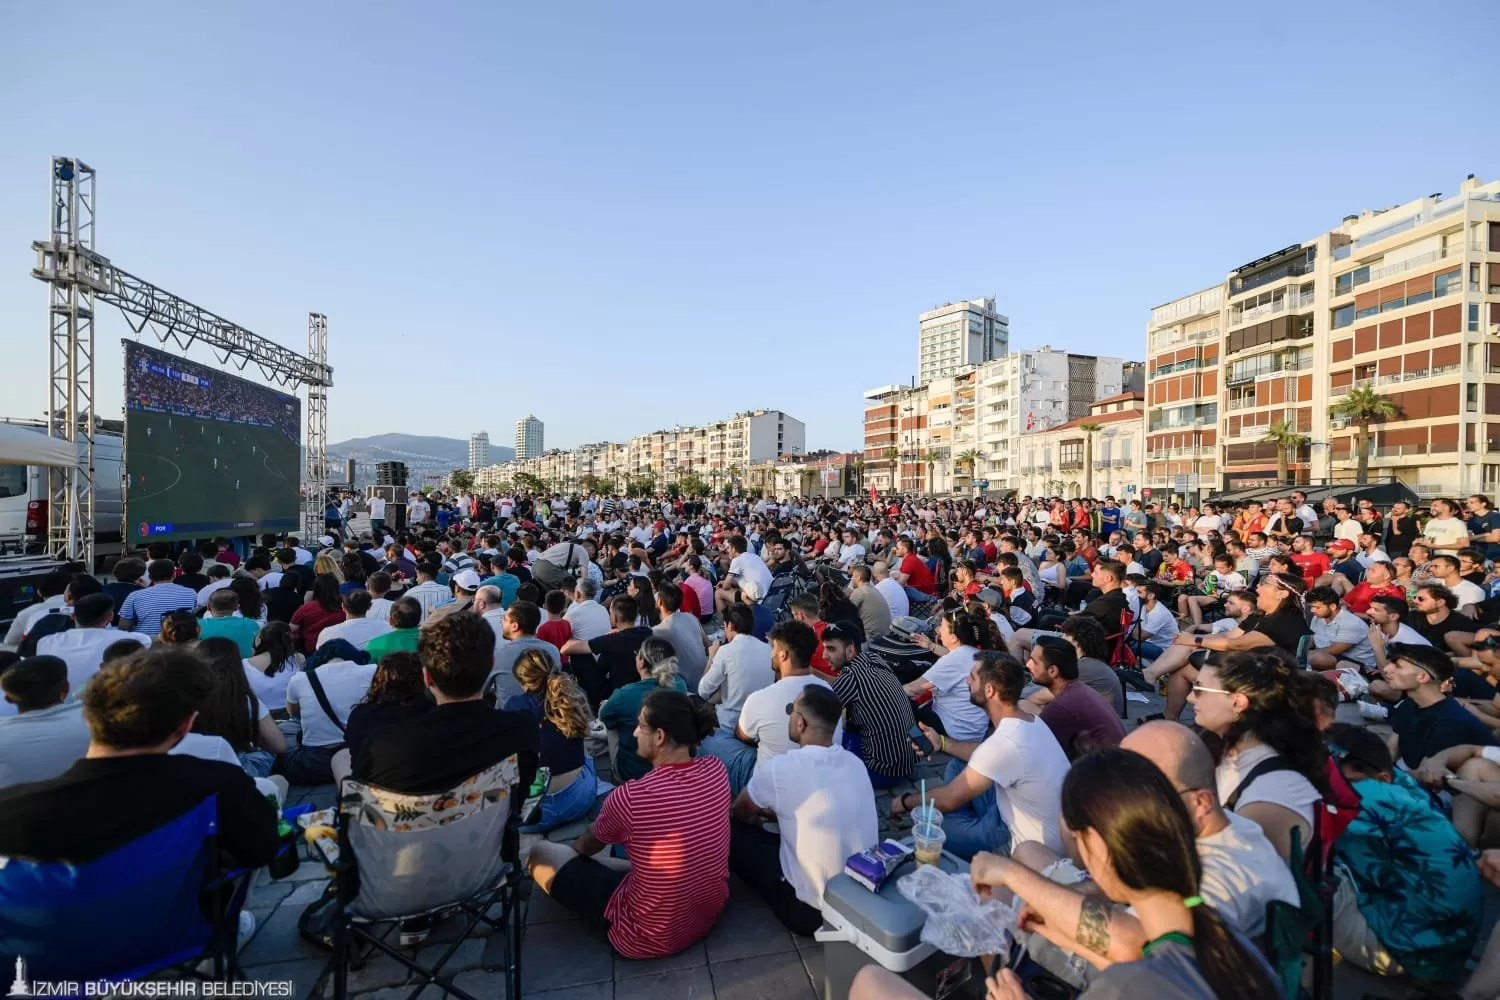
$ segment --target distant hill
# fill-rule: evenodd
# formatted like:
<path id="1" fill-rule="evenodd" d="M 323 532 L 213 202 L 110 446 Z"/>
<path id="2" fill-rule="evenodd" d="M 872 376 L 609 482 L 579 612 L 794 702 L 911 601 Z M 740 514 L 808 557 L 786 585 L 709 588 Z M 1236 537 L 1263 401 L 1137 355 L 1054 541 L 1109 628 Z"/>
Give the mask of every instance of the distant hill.
<path id="1" fill-rule="evenodd" d="M 352 458 L 358 463 L 358 478 L 361 484 L 374 481 L 375 463 L 387 461 L 404 462 L 412 473 L 445 473 L 468 465 L 468 443 L 466 439 L 390 433 L 352 439 L 328 445 L 330 465 L 340 469 L 345 460 Z M 514 448 L 490 445 L 490 463 L 508 462 L 514 458 Z"/>

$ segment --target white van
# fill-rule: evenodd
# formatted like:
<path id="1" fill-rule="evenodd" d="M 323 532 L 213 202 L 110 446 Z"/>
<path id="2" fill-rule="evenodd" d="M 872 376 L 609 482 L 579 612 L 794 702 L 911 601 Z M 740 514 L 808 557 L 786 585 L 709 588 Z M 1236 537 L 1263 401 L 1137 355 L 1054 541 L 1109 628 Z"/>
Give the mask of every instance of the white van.
<path id="1" fill-rule="evenodd" d="M 0 555 L 33 554 L 44 550 L 48 531 L 49 470 L 43 466 L 0 464 Z M 102 420 L 95 438 L 95 571 L 108 570 L 123 553 L 123 426 L 121 421 Z M 1 423 L 46 434 L 46 424 L 38 420 L 0 419 Z"/>

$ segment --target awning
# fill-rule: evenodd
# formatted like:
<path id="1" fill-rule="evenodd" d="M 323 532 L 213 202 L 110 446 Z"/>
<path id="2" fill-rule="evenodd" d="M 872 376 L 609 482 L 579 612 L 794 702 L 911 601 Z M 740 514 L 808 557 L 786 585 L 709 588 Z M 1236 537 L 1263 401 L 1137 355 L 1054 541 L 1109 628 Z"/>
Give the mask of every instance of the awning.
<path id="1" fill-rule="evenodd" d="M 47 436 L 38 429 L 0 423 L 0 464 L 55 466 L 64 467 L 77 465 L 78 460 L 78 446 L 68 441 Z"/>

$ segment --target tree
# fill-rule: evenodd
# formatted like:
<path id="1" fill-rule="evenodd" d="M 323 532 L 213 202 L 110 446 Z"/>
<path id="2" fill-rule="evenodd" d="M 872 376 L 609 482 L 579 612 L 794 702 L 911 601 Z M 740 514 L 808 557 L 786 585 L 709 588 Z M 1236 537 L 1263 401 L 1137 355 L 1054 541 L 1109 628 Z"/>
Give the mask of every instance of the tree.
<path id="1" fill-rule="evenodd" d="M 863 457 L 858 457 L 851 462 L 849 467 L 854 475 L 854 481 L 856 485 L 856 490 L 863 488 L 863 478 L 867 463 Z"/>
<path id="2" fill-rule="evenodd" d="M 943 455 L 935 450 L 930 450 L 920 455 L 919 460 L 927 466 L 928 473 L 927 480 L 929 494 L 935 494 L 934 466 L 943 459 Z"/>
<path id="3" fill-rule="evenodd" d="M 466 469 L 455 469 L 450 473 L 449 480 L 452 489 L 465 493 L 473 489 L 475 480 L 472 472 Z"/>
<path id="4" fill-rule="evenodd" d="M 585 491 L 590 493 L 599 492 L 603 483 L 598 477 L 591 473 L 585 473 L 580 480 L 580 487 Z"/>
<path id="5" fill-rule="evenodd" d="M 1370 425 L 1396 417 L 1400 412 L 1400 407 L 1395 401 L 1374 391 L 1371 386 L 1359 386 L 1352 389 L 1348 395 L 1330 407 L 1330 416 L 1343 418 L 1356 426 L 1356 436 L 1357 482 L 1362 485 L 1367 482 L 1369 469 L 1369 446 Z"/>
<path id="6" fill-rule="evenodd" d="M 707 495 L 709 491 L 709 486 L 697 473 L 689 473 L 680 478 L 677 485 L 682 495 L 689 498 Z"/>
<path id="7" fill-rule="evenodd" d="M 1084 467 L 1085 471 L 1084 490 L 1084 496 L 1093 497 L 1093 477 L 1092 458 L 1093 454 L 1094 438 L 1097 432 L 1103 429 L 1103 425 L 1096 422 L 1086 422 L 1079 425 L 1079 429 L 1085 434 L 1085 444 Z"/>
<path id="8" fill-rule="evenodd" d="M 546 484 L 541 478 L 530 472 L 519 472 L 514 477 L 514 485 L 523 492 L 534 494 L 541 494 L 546 492 Z"/>
<path id="9" fill-rule="evenodd" d="M 1285 484 L 1289 477 L 1289 456 L 1308 443 L 1309 437 L 1296 431 L 1294 424 L 1288 420 L 1281 420 L 1271 425 L 1262 441 L 1275 444 L 1277 448 L 1277 485 Z"/>
<path id="10" fill-rule="evenodd" d="M 734 486 L 741 476 L 741 469 L 739 465 L 735 464 L 730 464 L 726 470 L 729 481 L 726 485 L 726 497 L 732 494 Z"/>
<path id="11" fill-rule="evenodd" d="M 967 468 L 970 481 L 974 478 L 977 465 L 977 461 L 984 457 L 980 451 L 974 448 L 970 448 L 958 454 L 955 458 L 955 462 Z"/>

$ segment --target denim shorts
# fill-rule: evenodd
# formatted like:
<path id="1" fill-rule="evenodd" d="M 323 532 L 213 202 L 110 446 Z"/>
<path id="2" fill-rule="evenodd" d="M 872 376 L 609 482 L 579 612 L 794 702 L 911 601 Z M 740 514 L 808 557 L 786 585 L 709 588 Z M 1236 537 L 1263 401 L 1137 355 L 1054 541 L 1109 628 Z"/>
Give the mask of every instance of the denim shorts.
<path id="1" fill-rule="evenodd" d="M 569 785 L 557 792 L 545 794 L 541 799 L 539 820 L 535 823 L 521 826 L 520 831 L 526 833 L 541 833 L 588 815 L 597 797 L 597 776 L 594 761 L 586 755 L 584 764 L 579 773 Z"/>

